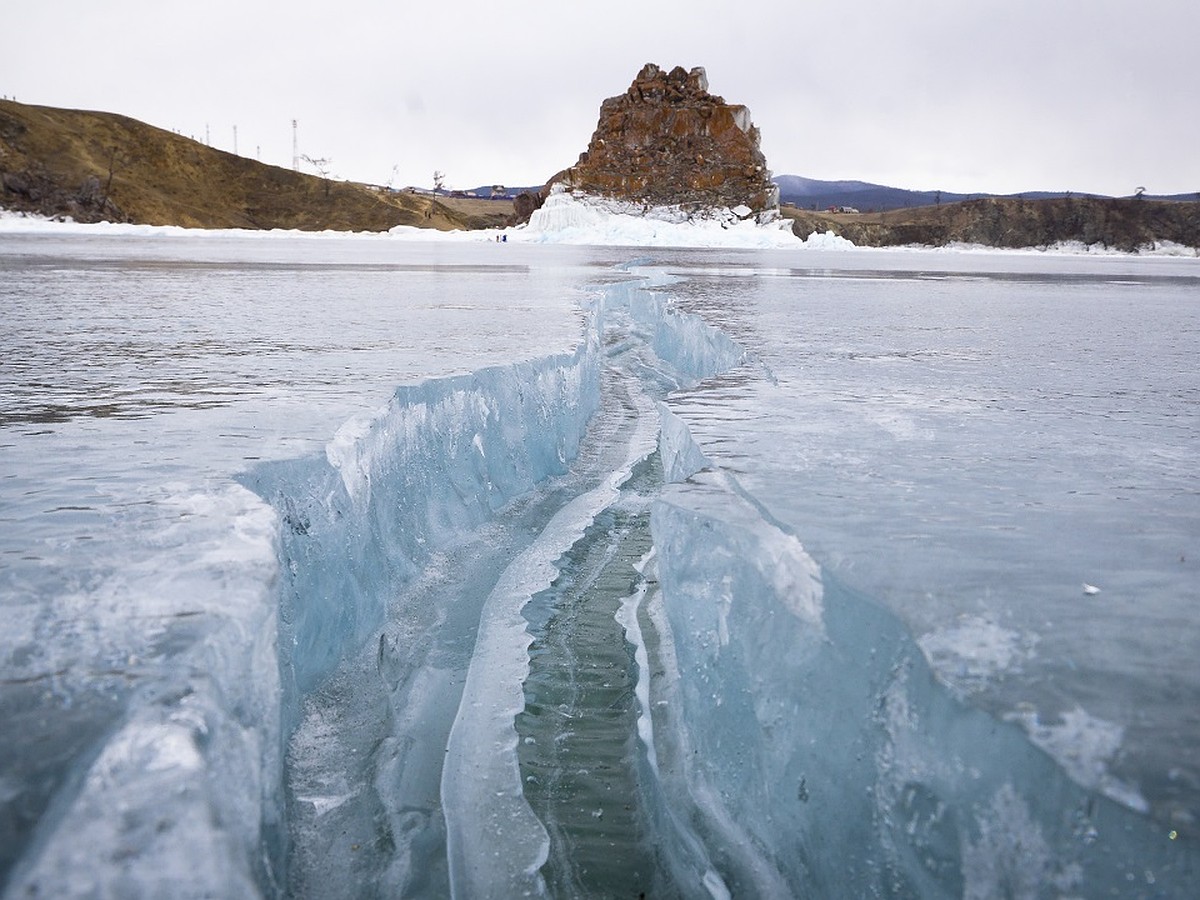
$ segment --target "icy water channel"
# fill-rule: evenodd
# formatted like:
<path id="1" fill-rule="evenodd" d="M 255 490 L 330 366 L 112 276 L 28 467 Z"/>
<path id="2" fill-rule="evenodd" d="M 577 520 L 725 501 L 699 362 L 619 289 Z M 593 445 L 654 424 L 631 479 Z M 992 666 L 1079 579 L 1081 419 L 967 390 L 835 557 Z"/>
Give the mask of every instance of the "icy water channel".
<path id="1" fill-rule="evenodd" d="M 3 235 L 0 350 L 0 596 L 7 625 L 0 638 L 0 890 L 6 895 L 354 896 L 1187 897 L 1200 874 L 1195 834 L 1200 782 L 1195 559 L 1200 559 L 1196 358 L 1199 314 L 1195 260 L 1087 259 L 1030 255 L 757 251 L 615 251 L 324 237 Z"/>

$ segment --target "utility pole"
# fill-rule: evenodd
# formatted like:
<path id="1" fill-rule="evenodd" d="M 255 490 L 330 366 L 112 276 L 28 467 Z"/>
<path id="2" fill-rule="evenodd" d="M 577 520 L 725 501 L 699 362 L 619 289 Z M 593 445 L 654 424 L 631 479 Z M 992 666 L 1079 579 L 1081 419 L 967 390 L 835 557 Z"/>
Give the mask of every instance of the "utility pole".
<path id="1" fill-rule="evenodd" d="M 298 147 L 297 124 L 297 119 L 292 119 L 293 135 L 293 170 L 297 172 L 299 171 L 299 156 Z"/>
<path id="2" fill-rule="evenodd" d="M 238 154 L 237 128 L 236 123 L 233 127 L 233 152 L 235 156 Z"/>
<path id="3" fill-rule="evenodd" d="M 211 146 L 210 137 L 209 125 L 206 121 L 205 136 L 205 142 L 206 146 Z"/>

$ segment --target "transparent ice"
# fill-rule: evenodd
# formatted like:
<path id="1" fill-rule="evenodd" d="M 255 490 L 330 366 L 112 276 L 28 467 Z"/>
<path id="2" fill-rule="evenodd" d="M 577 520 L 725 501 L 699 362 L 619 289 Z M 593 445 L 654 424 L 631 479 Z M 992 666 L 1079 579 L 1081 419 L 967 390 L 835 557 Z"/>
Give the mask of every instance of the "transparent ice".
<path id="1" fill-rule="evenodd" d="M 1192 459 L 1199 435 L 1200 275 L 1193 260 L 1018 254 L 555 247 L 372 237 L 137 234 L 86 230 L 0 235 L 0 602 L 0 887 L 5 895 L 342 896 L 1098 896 L 1188 896 L 1197 874 L 1200 782 L 1196 597 L 1200 493 Z"/>

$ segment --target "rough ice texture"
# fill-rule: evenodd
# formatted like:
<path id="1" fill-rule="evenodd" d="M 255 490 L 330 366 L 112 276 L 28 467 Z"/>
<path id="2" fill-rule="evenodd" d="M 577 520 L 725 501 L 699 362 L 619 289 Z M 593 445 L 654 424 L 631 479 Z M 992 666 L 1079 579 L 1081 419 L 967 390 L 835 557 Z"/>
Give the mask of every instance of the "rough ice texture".
<path id="1" fill-rule="evenodd" d="M 127 604 L 140 597 L 139 610 L 177 622 L 178 630 L 162 639 L 191 642 L 169 671 L 137 672 L 137 660 L 129 660 L 130 678 L 140 683 L 122 722 L 79 778 L 78 788 L 42 820 L 29 850 L 11 874 L 8 896 L 253 896 L 280 886 L 282 855 L 282 766 L 275 594 L 270 588 L 278 573 L 277 519 L 263 502 L 241 487 L 231 485 L 216 494 L 184 494 L 172 501 L 177 517 L 156 539 L 173 553 L 173 569 L 165 574 L 155 563 L 126 573 L 116 590 Z M 229 540 L 230 522 L 237 539 Z"/>
<path id="2" fill-rule="evenodd" d="M 390 587 L 418 571 L 438 548 L 490 518 L 507 503 L 550 475 L 562 473 L 575 452 L 589 417 L 598 404 L 598 348 L 594 333 L 574 353 L 401 387 L 386 408 L 371 421 L 358 420 L 343 427 L 328 446 L 324 458 L 267 464 L 256 470 L 247 482 L 277 508 L 284 522 L 284 553 L 291 562 L 282 588 L 284 683 L 293 699 L 285 704 L 293 724 L 296 698 L 315 688 L 350 649 L 362 643 L 382 622 Z"/>
<path id="3" fill-rule="evenodd" d="M 992 679 L 1008 672 L 1019 671 L 1021 663 L 1032 653 L 1037 638 L 1005 628 L 988 618 L 965 615 L 953 623 L 921 636 L 919 643 L 927 658 L 940 678 L 949 686 L 964 696 L 980 689 Z"/>
<path id="4" fill-rule="evenodd" d="M 665 675 L 645 705 L 667 711 L 643 734 L 653 734 L 663 851 L 691 855 L 714 896 L 975 896 L 1061 894 L 1093 896 L 1127 883 L 1188 884 L 1196 856 L 1153 824 L 1085 787 L 1107 788 L 1101 764 L 1120 736 L 1079 711 L 1044 729 L 1047 746 L 1082 737 L 1096 748 L 1071 779 L 1013 723 L 1001 723 L 960 703 L 935 680 L 921 651 L 894 617 L 817 570 L 800 545 L 725 473 L 700 471 L 710 465 L 679 419 L 666 415 L 660 441 L 672 487 L 653 508 L 659 639 Z M 736 343 L 695 317 L 676 314 L 657 296 L 618 285 L 577 352 L 405 388 L 376 416 L 346 424 L 321 456 L 265 466 L 251 479 L 278 514 L 241 488 L 180 499 L 178 533 L 164 535 L 180 565 L 170 578 L 210 585 L 218 573 L 217 613 L 186 658 L 188 672 L 141 694 L 65 801 L 48 818 L 9 886 L 11 896 L 148 895 L 249 896 L 278 889 L 282 733 L 294 722 L 295 702 L 377 627 L 389 587 L 427 562 L 431 550 L 494 515 L 510 498 L 564 468 L 596 406 L 603 315 L 623 315 L 664 365 L 664 382 L 722 371 L 744 360 Z M 466 845 L 466 867 L 479 874 L 492 854 L 514 848 L 537 827 L 498 816 L 485 842 Z M 475 745 L 469 728 L 459 739 L 452 770 L 464 776 L 481 746 L 511 771 L 513 748 L 503 741 Z M 496 782 L 462 777 L 449 814 L 461 825 Z M 524 639 L 500 617 L 501 642 L 481 641 L 477 681 L 491 671 L 488 654 Z M 506 599 L 513 602 L 547 577 L 534 562 L 525 579 L 515 570 Z M 281 594 L 283 644 L 275 645 L 275 577 Z M 535 870 L 514 852 L 513 867 L 537 891 Z M 224 529 L 232 519 L 242 533 L 233 556 Z M 514 711 L 500 703 L 484 720 L 494 726 Z M 140 573 L 145 593 L 164 576 L 157 569 Z M 519 676 L 520 661 L 501 655 L 507 674 Z M 281 727 L 279 670 L 287 699 Z M 209 503 L 229 505 L 210 517 Z"/>
<path id="5" fill-rule="evenodd" d="M 619 496 L 619 488 L 636 463 L 654 451 L 655 423 L 652 408 L 644 401 L 624 464 L 596 488 L 575 498 L 556 514 L 533 544 L 506 568 L 486 602 L 458 716 L 451 733 L 442 780 L 442 803 L 447 826 L 447 853 L 454 896 L 500 898 L 544 895 L 547 889 L 539 871 L 549 855 L 549 837 L 524 797 L 516 750 L 518 738 L 514 720 L 524 707 L 523 683 L 529 672 L 528 647 L 531 640 L 521 611 L 534 594 L 550 585 L 558 573 L 555 563 L 579 540 L 601 511 Z"/>
<path id="6" fill-rule="evenodd" d="M 961 703 L 935 679 L 916 643 L 893 615 L 819 571 L 792 536 L 775 525 L 729 475 L 708 469 L 667 490 L 651 511 L 661 606 L 662 674 L 651 695 L 657 768 L 673 822 L 691 822 L 734 896 L 1045 896 L 1048 889 L 1070 896 L 1099 896 L 1115 883 L 1185 884 L 1194 861 L 1185 847 L 1173 845 L 1160 827 L 1087 788 L 1104 782 L 1103 768 L 1090 765 L 1073 780 L 1020 730 Z M 1076 714 L 1046 740 L 1084 735 L 1089 748 L 1111 749 L 1116 735 Z M 684 432 L 670 428 L 674 456 L 686 459 Z"/>

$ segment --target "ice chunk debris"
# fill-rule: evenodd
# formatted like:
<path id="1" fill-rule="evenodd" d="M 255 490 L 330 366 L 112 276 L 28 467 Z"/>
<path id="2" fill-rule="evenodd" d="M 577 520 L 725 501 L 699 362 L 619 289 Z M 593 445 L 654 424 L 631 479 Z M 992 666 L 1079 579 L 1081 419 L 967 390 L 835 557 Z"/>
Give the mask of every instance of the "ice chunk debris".
<path id="1" fill-rule="evenodd" d="M 510 232 L 513 239 L 543 243 L 625 246 L 716 247 L 760 248 L 798 248 L 803 244 L 793 235 L 789 219 L 762 224 L 744 216 L 751 213 L 750 208 L 715 209 L 693 212 L 677 206 L 646 206 L 557 189 L 552 192 L 541 208 L 533 212 L 528 225 Z"/>

